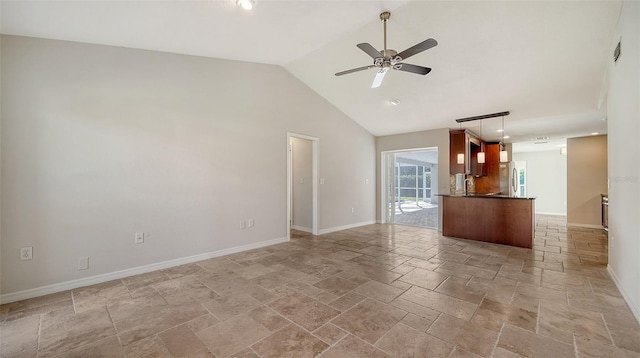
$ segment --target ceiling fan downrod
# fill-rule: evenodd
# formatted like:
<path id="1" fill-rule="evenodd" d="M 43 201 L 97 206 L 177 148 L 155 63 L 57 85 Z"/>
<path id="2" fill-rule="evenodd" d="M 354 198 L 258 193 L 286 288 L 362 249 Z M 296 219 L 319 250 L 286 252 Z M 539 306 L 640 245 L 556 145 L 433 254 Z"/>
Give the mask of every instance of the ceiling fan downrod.
<path id="1" fill-rule="evenodd" d="M 384 39 L 384 47 L 382 55 L 387 58 L 387 22 L 390 17 L 390 12 L 386 11 L 380 14 L 380 18 L 383 22 L 384 32 L 383 31 Z"/>

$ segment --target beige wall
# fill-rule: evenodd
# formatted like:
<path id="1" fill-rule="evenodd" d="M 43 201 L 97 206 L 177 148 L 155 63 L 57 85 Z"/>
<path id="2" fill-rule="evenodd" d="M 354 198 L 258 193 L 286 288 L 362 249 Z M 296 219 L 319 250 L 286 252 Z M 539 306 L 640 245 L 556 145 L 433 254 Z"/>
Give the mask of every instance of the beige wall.
<path id="1" fill-rule="evenodd" d="M 607 136 L 601 135 L 576 138 L 568 138 L 567 143 L 567 221 L 569 225 L 593 227 L 601 227 L 601 193 L 607 193 Z"/>
<path id="2" fill-rule="evenodd" d="M 292 227 L 296 229 L 312 233 L 312 141 L 300 138 L 291 138 L 292 152 Z"/>
<path id="3" fill-rule="evenodd" d="M 608 244 L 609 258 L 608 270 L 636 318 L 640 322 L 640 178 L 640 110 L 640 67 L 640 3 L 633 1 L 624 1 L 617 31 L 613 38 L 608 53 L 612 54 L 617 43 L 622 39 L 622 53 L 617 63 L 609 58 L 608 79 L 609 90 L 607 107 L 608 129 L 608 173 L 610 186 L 609 191 L 609 240 Z"/>
<path id="4" fill-rule="evenodd" d="M 403 150 L 412 149 L 434 147 L 438 148 L 438 166 L 437 193 L 444 194 L 449 194 L 449 128 L 394 135 L 376 137 L 376 166 L 377 178 L 381 178 L 382 173 L 381 160 L 381 153 L 385 151 Z M 383 198 L 381 194 L 380 180 L 376 186 L 376 221 L 382 221 L 381 211 Z"/>
<path id="5" fill-rule="evenodd" d="M 186 260 L 286 240 L 287 216 L 287 131 L 319 138 L 319 177 L 326 181 L 319 187 L 319 228 L 326 230 L 375 222 L 375 138 L 281 67 L 277 66 L 87 44 L 3 35 L 1 46 L 1 181 L 1 297 L 24 298 L 24 294 L 35 295 L 132 272 L 157 269 L 159 264 L 178 264 Z M 19 261 L 19 248 L 33 245 L 34 258 L 30 261 Z M 77 263 L 80 257 L 89 257 L 90 269 L 78 272 Z M 134 245 L 135 232 L 146 232 L 145 244 Z M 256 227 L 241 230 L 239 223 L 253 218 Z"/>

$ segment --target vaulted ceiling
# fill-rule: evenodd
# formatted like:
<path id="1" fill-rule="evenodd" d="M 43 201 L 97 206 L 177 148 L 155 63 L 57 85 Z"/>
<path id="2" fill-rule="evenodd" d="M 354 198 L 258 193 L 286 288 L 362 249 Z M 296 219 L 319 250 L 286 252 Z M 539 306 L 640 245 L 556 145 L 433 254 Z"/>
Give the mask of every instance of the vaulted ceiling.
<path id="1" fill-rule="evenodd" d="M 549 145 L 570 137 L 606 132 L 606 69 L 611 60 L 613 36 L 621 5 L 619 1 L 377 1 L 305 0 L 289 1 L 259 0 L 252 12 L 237 8 L 234 0 L 184 1 L 1 1 L 1 33 L 74 41 L 281 65 L 375 136 L 447 127 L 459 128 L 454 119 L 509 110 L 512 114 L 504 119 L 508 142 L 519 143 L 522 148 L 535 148 L 533 137 L 549 137 Z M 339 77 L 334 76 L 335 72 L 371 64 L 372 59 L 355 46 L 366 41 L 381 50 L 383 46 L 383 33 L 379 13 L 385 10 L 392 12 L 388 27 L 388 47 L 400 51 L 428 38 L 437 39 L 438 46 L 410 58 L 406 62 L 433 68 L 432 72 L 425 76 L 396 71 L 389 72 L 380 88 L 370 89 L 375 73 L 373 69 Z M 488 140 L 500 139 L 501 118 L 482 121 L 482 137 Z M 480 133 L 479 121 L 464 126 Z M 400 100 L 396 107 L 389 102 L 394 99 Z"/>

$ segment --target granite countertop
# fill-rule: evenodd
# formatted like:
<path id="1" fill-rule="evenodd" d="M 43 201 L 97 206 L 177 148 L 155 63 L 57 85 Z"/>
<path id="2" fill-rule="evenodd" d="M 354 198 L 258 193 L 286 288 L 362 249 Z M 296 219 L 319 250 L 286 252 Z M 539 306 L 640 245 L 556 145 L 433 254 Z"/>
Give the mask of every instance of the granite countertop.
<path id="1" fill-rule="evenodd" d="M 474 198 L 485 198 L 508 199 L 531 200 L 536 200 L 536 197 L 516 197 L 502 194 L 498 193 L 470 193 L 466 195 L 464 194 L 436 194 L 437 196 L 450 197 L 458 197 L 465 198 L 463 197 Z"/>

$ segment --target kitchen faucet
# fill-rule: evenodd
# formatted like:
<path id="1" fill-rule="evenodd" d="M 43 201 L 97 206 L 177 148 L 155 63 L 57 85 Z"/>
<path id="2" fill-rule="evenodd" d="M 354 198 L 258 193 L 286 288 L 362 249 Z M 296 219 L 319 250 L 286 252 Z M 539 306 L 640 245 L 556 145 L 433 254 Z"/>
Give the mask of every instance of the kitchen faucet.
<path id="1" fill-rule="evenodd" d="M 470 181 L 472 180 L 468 178 L 464 180 L 464 192 L 465 194 L 463 195 L 467 196 L 468 194 L 468 183 L 472 182 Z"/>

